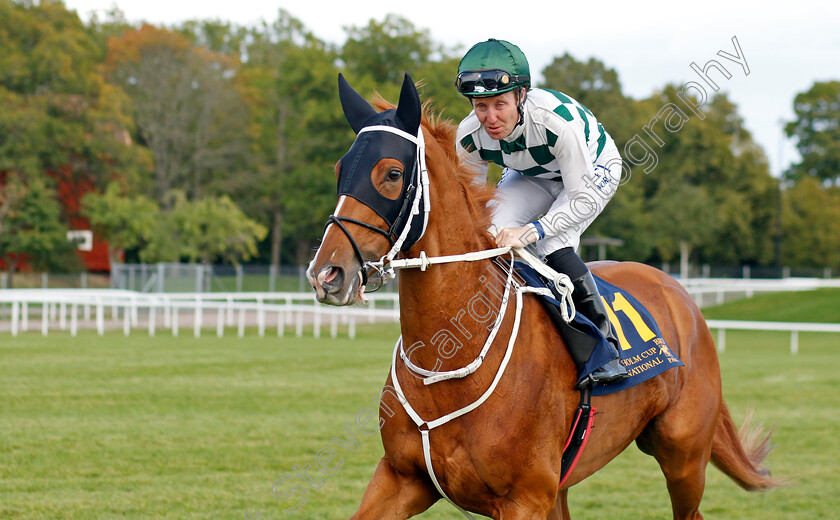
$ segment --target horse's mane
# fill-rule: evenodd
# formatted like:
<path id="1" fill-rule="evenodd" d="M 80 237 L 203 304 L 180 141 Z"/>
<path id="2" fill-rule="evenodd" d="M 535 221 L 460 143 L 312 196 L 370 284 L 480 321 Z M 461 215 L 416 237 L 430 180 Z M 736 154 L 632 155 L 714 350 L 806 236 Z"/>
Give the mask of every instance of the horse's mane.
<path id="1" fill-rule="evenodd" d="M 423 127 L 427 143 L 427 154 L 439 157 L 449 168 L 465 194 L 470 204 L 479 232 L 484 233 L 490 227 L 491 219 L 491 213 L 488 202 L 494 198 L 495 191 L 483 183 L 477 181 L 476 177 L 480 175 L 476 169 L 461 161 L 456 150 L 455 143 L 457 127 L 449 120 L 434 112 L 427 101 L 423 106 L 421 123 Z M 376 94 L 373 100 L 373 106 L 380 111 L 396 108 L 393 104 Z M 433 140 L 438 146 L 428 146 L 429 140 Z"/>

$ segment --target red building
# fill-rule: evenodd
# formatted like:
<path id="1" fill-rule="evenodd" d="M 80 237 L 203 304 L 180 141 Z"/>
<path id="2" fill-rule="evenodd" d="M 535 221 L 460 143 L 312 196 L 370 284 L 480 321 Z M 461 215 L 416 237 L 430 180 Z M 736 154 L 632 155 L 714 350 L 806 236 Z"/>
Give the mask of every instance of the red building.
<path id="1" fill-rule="evenodd" d="M 68 168 L 58 172 L 50 171 L 50 175 L 55 181 L 63 217 L 68 227 L 68 240 L 75 240 L 79 242 L 76 253 L 82 262 L 87 272 L 110 272 L 110 265 L 108 255 L 108 243 L 94 234 L 88 221 L 81 213 L 81 198 L 94 189 L 93 185 L 90 181 L 72 173 Z M 24 256 L 18 266 L 17 271 L 22 272 L 30 271 L 30 267 Z M 6 264 L 0 258 L 0 270 L 6 270 Z M 0 185 L 2 185 L 4 179 L 0 179 Z"/>

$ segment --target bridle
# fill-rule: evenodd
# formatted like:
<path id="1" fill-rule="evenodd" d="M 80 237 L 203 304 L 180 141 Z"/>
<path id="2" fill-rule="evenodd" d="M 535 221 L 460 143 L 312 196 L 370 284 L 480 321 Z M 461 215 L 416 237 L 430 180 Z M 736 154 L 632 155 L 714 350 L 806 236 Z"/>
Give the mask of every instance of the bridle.
<path id="1" fill-rule="evenodd" d="M 393 223 L 387 231 L 381 228 L 357 219 L 333 214 L 329 216 L 325 227 L 334 224 L 343 232 L 349 241 L 360 266 L 361 285 L 367 285 L 370 271 L 377 271 L 385 283 L 390 280 L 381 266 L 389 262 L 401 251 L 407 250 L 423 236 L 427 228 L 430 209 L 429 180 L 425 157 L 425 142 L 421 125 L 416 136 L 395 127 L 383 125 L 372 125 L 361 129 L 356 138 L 366 132 L 388 132 L 408 140 L 415 145 L 415 158 L 400 210 Z M 376 262 L 366 260 L 351 232 L 346 228 L 345 223 L 353 224 L 382 235 L 387 239 L 392 248 Z M 421 199 L 423 203 L 422 227 L 420 227 Z"/>

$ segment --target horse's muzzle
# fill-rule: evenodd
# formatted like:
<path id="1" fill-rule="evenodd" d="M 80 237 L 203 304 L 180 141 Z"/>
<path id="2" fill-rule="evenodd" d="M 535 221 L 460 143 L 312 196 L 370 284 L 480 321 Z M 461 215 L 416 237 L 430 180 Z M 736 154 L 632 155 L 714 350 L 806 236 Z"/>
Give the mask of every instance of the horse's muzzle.
<path id="1" fill-rule="evenodd" d="M 314 267 L 311 263 L 306 275 L 316 294 L 317 300 L 322 303 L 340 306 L 353 304 L 357 299 L 361 284 L 361 276 L 348 276 L 346 268 L 333 264 L 328 264 L 315 273 Z"/>

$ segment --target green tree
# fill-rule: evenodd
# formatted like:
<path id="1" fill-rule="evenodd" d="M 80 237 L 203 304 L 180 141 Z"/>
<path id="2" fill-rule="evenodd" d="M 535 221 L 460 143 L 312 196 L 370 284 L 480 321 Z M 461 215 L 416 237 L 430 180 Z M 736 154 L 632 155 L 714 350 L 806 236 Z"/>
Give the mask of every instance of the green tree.
<path id="1" fill-rule="evenodd" d="M 560 91 L 574 98 L 592 111 L 617 143 L 622 150 L 627 141 L 640 129 L 635 126 L 636 120 L 637 103 L 623 94 L 621 85 L 617 72 L 596 58 L 590 58 L 585 62 L 579 61 L 566 52 L 563 56 L 555 57 L 551 63 L 542 70 L 544 81 L 537 86 Z"/>
<path id="2" fill-rule="evenodd" d="M 675 213 L 673 217 L 662 214 L 651 219 L 657 227 L 670 228 L 675 234 L 678 230 L 662 220 L 671 217 L 680 222 L 681 234 L 692 238 L 689 242 L 697 262 L 770 264 L 773 260 L 773 240 L 778 203 L 776 181 L 771 177 L 765 156 L 744 127 L 735 105 L 723 94 L 715 96 L 703 107 L 702 118 L 691 111 L 680 99 L 676 87 L 668 85 L 663 90 L 640 102 L 638 106 L 636 142 L 645 142 L 658 164 L 647 173 L 642 165 L 634 167 L 629 182 L 640 185 L 648 210 L 659 212 L 661 208 L 671 208 Z M 659 238 L 657 248 L 658 258 L 668 260 L 679 254 L 681 238 L 676 234 L 670 239 Z M 692 208 L 696 200 L 701 200 L 711 213 L 696 208 L 695 217 L 684 219 L 680 216 L 680 203 Z M 625 160 L 632 162 L 632 156 L 624 148 Z M 674 197 L 676 206 L 668 204 L 668 197 Z M 681 185 L 692 187 L 684 194 Z M 707 234 L 708 229 L 715 229 L 715 234 Z"/>
<path id="3" fill-rule="evenodd" d="M 0 171 L 15 171 L 35 175 L 49 171 L 80 184 L 91 184 L 102 189 L 116 170 L 124 176 L 139 179 L 148 165 L 142 150 L 132 144 L 128 137 L 132 121 L 127 114 L 126 100 L 121 91 L 106 84 L 99 70 L 99 52 L 96 44 L 75 13 L 69 11 L 59 2 L 15 2 L 0 0 L 0 128 Z"/>
<path id="4" fill-rule="evenodd" d="M 175 190 L 167 194 L 169 210 L 160 212 L 158 218 L 157 228 L 150 238 L 148 243 L 140 252 L 140 259 L 150 262 L 186 260 L 190 262 L 201 261 L 207 264 L 217 260 L 234 263 L 252 258 L 257 253 L 256 244 L 265 237 L 267 231 L 265 227 L 250 219 L 238 208 L 228 196 L 205 197 L 196 201 L 189 201 L 183 192 Z"/>
<path id="5" fill-rule="evenodd" d="M 803 177 L 791 188 L 784 191 L 783 204 L 783 261 L 785 265 L 817 267 L 829 267 L 840 270 L 840 187 L 824 188 L 816 178 Z"/>
<path id="6" fill-rule="evenodd" d="M 6 265 L 10 283 L 22 260 L 26 261 L 35 269 L 64 271 L 79 265 L 78 259 L 74 256 L 75 244 L 67 240 L 67 229 L 60 217 L 60 208 L 54 191 L 48 187 L 42 178 L 36 176 L 24 180 L 23 176 L 13 174 L 0 177 L 0 183 L 3 187 L 0 197 L 0 257 Z"/>
<path id="7" fill-rule="evenodd" d="M 270 256 L 272 265 L 279 265 L 284 241 L 292 244 L 297 260 L 307 259 L 315 242 L 321 236 L 324 222 L 335 203 L 333 166 L 353 139 L 353 134 L 346 123 L 338 100 L 337 87 L 336 50 L 313 36 L 300 21 L 281 10 L 276 21 L 252 30 L 247 49 L 248 60 L 242 70 L 245 98 L 250 108 L 250 133 L 254 152 L 251 156 L 251 166 L 245 174 L 229 180 L 230 189 L 248 210 L 249 214 L 271 229 Z M 288 214 L 288 207 L 301 204 L 308 205 L 308 211 Z"/>
<path id="8" fill-rule="evenodd" d="M 131 98 L 140 142 L 148 146 L 154 158 L 154 196 L 163 206 L 166 193 L 175 188 L 182 189 L 193 199 L 199 199 L 214 179 L 237 174 L 244 164 L 247 153 L 247 111 L 238 89 L 237 78 L 238 62 L 234 59 L 193 45 L 187 36 L 144 24 L 140 29 L 124 33 L 121 38 L 110 38 L 107 65 L 110 79 L 125 90 Z"/>
<path id="9" fill-rule="evenodd" d="M 82 200 L 82 212 L 88 219 L 95 233 L 108 241 L 109 261 L 112 265 L 118 261 L 125 250 L 139 247 L 150 241 L 153 235 L 159 209 L 156 203 L 143 195 L 126 195 L 117 182 L 111 182 L 104 193 L 88 193 Z"/>
<path id="10" fill-rule="evenodd" d="M 801 162 L 790 169 L 786 174 L 789 179 L 799 179 L 807 176 L 829 181 L 840 185 L 840 81 L 829 81 L 825 82 L 817 82 L 807 91 L 796 95 L 794 103 L 795 120 L 786 125 L 785 130 L 788 137 L 796 137 L 797 147 L 802 158 Z"/>
<path id="11" fill-rule="evenodd" d="M 381 21 L 371 19 L 366 26 L 360 27 L 353 26 L 346 29 L 348 37 L 341 50 L 341 56 L 346 68 L 346 72 L 355 88 L 364 95 L 370 95 L 376 92 L 395 103 L 406 71 L 418 85 L 422 101 L 430 101 L 438 111 L 444 111 L 448 117 L 459 121 L 471 111 L 470 102 L 460 95 L 454 85 L 460 56 L 456 48 L 448 48 L 432 40 L 429 30 L 416 28 L 411 21 L 398 15 L 389 14 Z"/>
<path id="12" fill-rule="evenodd" d="M 381 22 L 371 19 L 366 27 L 352 26 L 346 29 L 348 38 L 343 46 L 341 56 L 347 68 L 347 72 L 354 78 L 369 77 L 375 85 L 388 85 L 395 84 L 398 92 L 405 72 L 409 72 L 431 61 L 432 54 L 440 49 L 433 43 L 428 30 L 419 30 L 407 19 L 395 14 L 388 14 Z"/>

